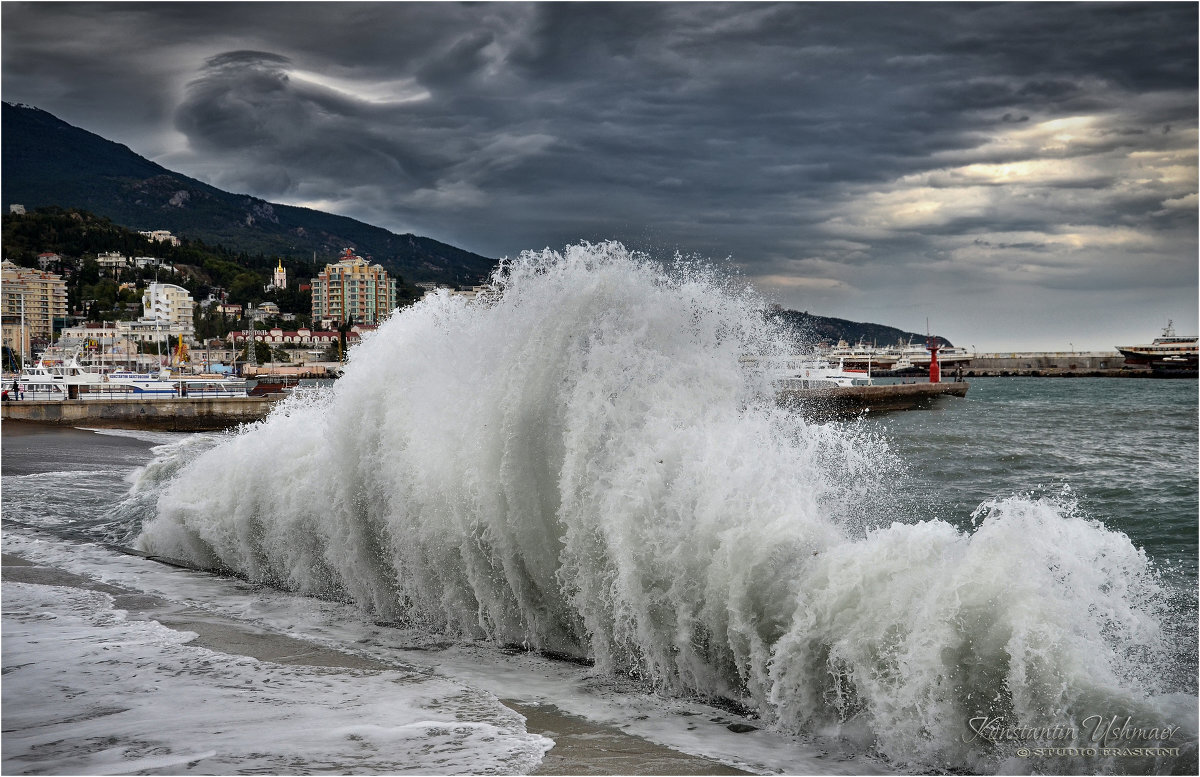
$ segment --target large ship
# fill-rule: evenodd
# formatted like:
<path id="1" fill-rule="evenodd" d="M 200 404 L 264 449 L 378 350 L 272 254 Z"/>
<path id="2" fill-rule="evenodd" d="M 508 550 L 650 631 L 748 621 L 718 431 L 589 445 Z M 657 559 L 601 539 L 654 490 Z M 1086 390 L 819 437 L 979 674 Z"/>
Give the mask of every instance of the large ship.
<path id="1" fill-rule="evenodd" d="M 930 366 L 930 354 L 926 344 L 914 344 L 910 339 L 889 347 L 875 347 L 860 342 L 854 347 L 841 340 L 838 345 L 821 350 L 819 355 L 832 362 L 841 362 L 844 370 L 865 371 L 873 375 L 877 374 L 898 375 L 927 374 Z M 961 348 L 947 346 L 939 349 L 939 361 L 943 369 L 967 366 L 975 356 L 974 352 Z"/>
<path id="2" fill-rule="evenodd" d="M 1197 335 L 1185 336 L 1177 335 L 1173 327 L 1173 320 L 1169 320 L 1160 337 L 1154 339 L 1152 343 L 1127 346 L 1116 346 L 1118 351 L 1125 357 L 1125 363 L 1129 365 L 1148 365 L 1154 368 L 1196 369 L 1200 352 Z"/>

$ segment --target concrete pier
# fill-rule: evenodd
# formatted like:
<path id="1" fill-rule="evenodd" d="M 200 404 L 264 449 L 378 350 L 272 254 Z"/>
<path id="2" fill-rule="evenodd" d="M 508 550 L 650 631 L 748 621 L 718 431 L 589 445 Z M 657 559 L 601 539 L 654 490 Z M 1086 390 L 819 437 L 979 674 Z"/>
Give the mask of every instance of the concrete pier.
<path id="1" fill-rule="evenodd" d="M 187 432 L 222 430 L 264 418 L 278 397 L 225 397 L 221 398 L 189 398 L 148 400 L 128 399 L 115 400 L 7 401 L 2 403 L 2 420 L 14 420 L 55 425 L 107 428 L 124 428 Z"/>
<path id="2" fill-rule="evenodd" d="M 852 417 L 864 412 L 880 413 L 914 409 L 929 406 L 940 396 L 965 397 L 969 386 L 966 382 L 940 382 L 845 387 L 828 389 L 790 390 L 779 392 L 778 401 L 785 406 L 792 407 L 813 417 Z"/>
<path id="3" fill-rule="evenodd" d="M 1118 351 L 1108 352 L 1037 352 L 979 353 L 962 369 L 966 377 L 996 377 L 1019 376 L 1046 377 L 1059 376 L 1118 377 L 1149 377 L 1150 371 L 1148 367 L 1126 367 L 1124 358 Z M 947 368 L 947 374 L 952 374 L 957 366 Z"/>

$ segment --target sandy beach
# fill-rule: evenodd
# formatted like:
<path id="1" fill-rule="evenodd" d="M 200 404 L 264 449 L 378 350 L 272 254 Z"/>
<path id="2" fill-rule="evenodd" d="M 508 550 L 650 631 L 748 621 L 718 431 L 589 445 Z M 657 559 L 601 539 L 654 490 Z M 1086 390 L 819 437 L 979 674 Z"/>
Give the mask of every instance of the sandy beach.
<path id="1" fill-rule="evenodd" d="M 335 650 L 174 603 L 158 597 L 115 586 L 49 566 L 37 564 L 7 552 L 2 557 L 3 583 L 71 588 L 111 595 L 114 607 L 127 613 L 130 619 L 151 620 L 177 631 L 195 634 L 185 645 L 282 666 L 321 668 L 325 673 L 385 672 L 404 668 L 386 662 Z M 607 726 L 596 725 L 547 705 L 532 706 L 502 699 L 505 705 L 526 718 L 526 731 L 552 739 L 555 744 L 532 773 L 572 775 L 730 775 L 746 773 L 708 759 L 681 753 Z M 37 656 L 22 655 L 6 640 L 4 658 L 5 666 L 24 664 Z M 6 719 L 6 740 L 20 737 L 20 730 L 10 730 Z M 198 739 L 204 739 L 208 731 L 191 732 Z"/>

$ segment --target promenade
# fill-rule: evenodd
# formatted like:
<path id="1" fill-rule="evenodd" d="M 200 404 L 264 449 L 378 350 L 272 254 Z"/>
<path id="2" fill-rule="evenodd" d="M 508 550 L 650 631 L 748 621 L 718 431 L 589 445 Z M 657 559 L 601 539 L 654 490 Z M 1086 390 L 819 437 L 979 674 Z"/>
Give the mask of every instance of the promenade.
<path id="1" fill-rule="evenodd" d="M 37 400 L 7 401 L 2 403 L 1 419 L 67 426 L 83 426 L 99 428 L 119 428 L 187 432 L 220 430 L 259 420 L 267 415 L 280 396 L 271 395 L 263 397 L 236 397 L 157 399 L 150 401 L 136 399 L 43 401 Z"/>

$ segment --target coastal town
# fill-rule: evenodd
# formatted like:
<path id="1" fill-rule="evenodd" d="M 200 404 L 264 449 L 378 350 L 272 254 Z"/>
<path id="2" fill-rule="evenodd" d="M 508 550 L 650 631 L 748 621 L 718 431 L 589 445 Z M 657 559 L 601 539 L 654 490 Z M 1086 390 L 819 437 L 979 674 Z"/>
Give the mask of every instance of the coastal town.
<path id="1" fill-rule="evenodd" d="M 211 375 L 253 379 L 251 388 L 291 387 L 301 380 L 335 379 L 350 350 L 398 307 L 398 277 L 347 248 L 306 278 L 286 268 L 280 258 L 258 294 L 242 294 L 244 301 L 232 302 L 229 289 L 203 284 L 204 298 L 193 296 L 195 269 L 156 256 L 129 255 L 116 251 L 98 251 L 94 255 L 68 256 L 48 251 L 39 253 L 33 267 L 4 259 L 2 292 L 5 400 L 60 398 L 37 388 L 34 367 L 53 368 L 68 365 L 106 380 L 126 375 L 142 376 L 142 384 L 169 373 L 175 376 Z M 417 286 L 423 294 L 443 287 L 448 294 L 475 297 L 482 287 L 428 283 Z M 164 229 L 139 233 L 155 244 L 180 246 L 180 239 Z M 116 297 L 108 309 L 100 310 L 106 290 Z M 22 206 L 10 206 L 10 215 L 25 215 Z M 79 279 L 90 271 L 95 282 L 87 285 Z M 292 301 L 286 310 L 271 297 Z"/>
<path id="2" fill-rule="evenodd" d="M 472 299 L 489 292 L 481 285 L 412 284 L 400 295 L 402 279 L 348 247 L 303 275 L 277 257 L 266 283 L 255 289 L 251 273 L 236 278 L 239 293 L 204 281 L 194 267 L 157 256 L 107 250 L 72 256 L 43 250 L 26 266 L 4 259 L 3 271 L 4 400 L 17 401 L 279 397 L 299 386 L 328 384 L 339 376 L 350 349 L 372 332 L 400 305 L 435 290 Z M 875 378 L 917 378 L 930 383 L 994 376 L 1139 377 L 1190 377 L 1196 375 L 1197 337 L 1176 335 L 1170 323 L 1153 343 L 1097 352 L 982 353 L 930 337 L 915 344 L 911 337 L 893 344 L 822 342 L 807 354 L 805 369 L 780 375 L 780 391 L 794 392 L 798 386 L 839 390 L 872 385 Z M 167 230 L 156 229 L 138 232 L 150 247 L 179 247 L 182 240 Z M 11 205 L 9 217 L 25 217 L 23 206 Z"/>

